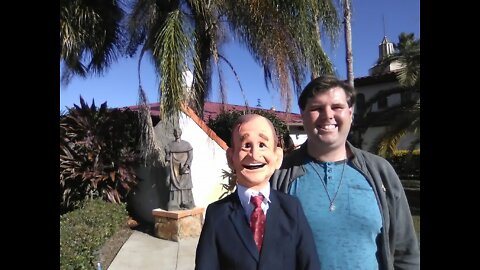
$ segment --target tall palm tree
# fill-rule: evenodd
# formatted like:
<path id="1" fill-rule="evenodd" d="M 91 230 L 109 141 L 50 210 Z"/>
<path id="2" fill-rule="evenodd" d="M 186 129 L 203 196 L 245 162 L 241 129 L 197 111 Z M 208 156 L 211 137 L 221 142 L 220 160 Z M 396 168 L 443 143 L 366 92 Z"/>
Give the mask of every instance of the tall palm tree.
<path id="1" fill-rule="evenodd" d="M 213 68 L 221 69 L 220 61 L 230 64 L 222 51 L 222 46 L 228 38 L 233 38 L 247 48 L 254 58 L 264 69 L 266 85 L 279 90 L 285 102 L 286 111 L 290 110 L 293 89 L 298 94 L 307 73 L 316 74 L 332 73 L 334 68 L 320 45 L 320 34 L 326 34 L 327 38 L 334 40 L 338 36 L 339 22 L 336 9 L 330 0 L 320 0 L 302 1 L 298 0 L 278 1 L 240 0 L 236 1 L 216 0 L 186 0 L 168 1 L 138 0 L 133 2 L 129 23 L 130 37 L 129 54 L 134 55 L 137 49 L 141 48 L 141 56 L 145 53 L 151 57 L 161 79 L 159 90 L 162 115 L 175 115 L 185 101 L 189 101 L 199 115 L 203 115 L 203 103 L 211 88 L 210 82 Z M 187 69 L 193 69 L 193 85 L 187 96 L 182 83 L 182 73 Z M 219 90 L 224 92 L 223 84 Z M 222 71 L 217 72 L 222 77 Z"/>
<path id="2" fill-rule="evenodd" d="M 286 1 L 268 0 L 132 0 L 125 8 L 127 12 L 125 29 L 128 33 L 128 46 L 123 46 L 124 39 L 118 38 L 123 15 L 122 9 L 114 0 L 107 10 L 108 3 L 102 0 L 61 0 L 61 58 L 65 63 L 67 73 L 85 76 L 91 72 L 100 72 L 114 60 L 118 49 L 124 48 L 128 55 L 133 56 L 140 49 L 139 69 L 140 62 L 145 54 L 152 59 L 160 79 L 159 91 L 161 115 L 175 119 L 187 101 L 199 115 L 203 115 L 203 104 L 211 88 L 210 82 L 213 68 L 218 68 L 221 96 L 226 97 L 220 60 L 233 68 L 228 60 L 222 52 L 222 46 L 228 38 L 232 38 L 247 48 L 258 64 L 263 67 L 266 86 L 279 90 L 284 102 L 286 111 L 290 111 L 293 92 L 298 95 L 307 74 L 315 75 L 333 73 L 333 67 L 321 45 L 321 40 L 328 39 L 334 44 L 339 32 L 339 20 L 336 7 L 331 0 L 292 0 Z M 145 120 L 144 144 L 155 148 L 151 142 L 152 130 L 151 121 Z M 185 92 L 184 75 L 186 70 L 193 70 L 193 83 L 191 89 Z M 139 71 L 139 99 L 146 109 L 147 103 L 141 83 Z M 90 55 L 92 60 L 86 65 L 82 61 Z M 150 156 L 155 156 L 155 150 L 146 150 Z M 146 120 L 149 116 L 148 107 L 143 115 Z"/>
<path id="3" fill-rule="evenodd" d="M 115 60 L 124 44 L 121 33 L 121 21 L 124 15 L 124 11 L 117 0 L 106 1 L 102 0 L 90 1 L 92 0 L 60 0 L 60 60 L 63 66 L 61 79 L 63 83 L 68 83 L 74 75 L 85 77 L 89 74 L 102 74 Z"/>
<path id="4" fill-rule="evenodd" d="M 396 49 L 395 53 L 377 61 L 377 64 L 384 67 L 395 61 L 402 67 L 398 70 L 394 71 L 401 87 L 381 92 L 369 99 L 365 105 L 366 109 L 358 125 L 365 129 L 381 121 L 388 121 L 389 125 L 387 130 L 374 139 L 371 151 L 387 156 L 393 153 L 402 137 L 408 133 L 413 133 L 417 135 L 417 139 L 413 140 L 410 146 L 411 151 L 418 145 L 420 136 L 420 39 L 416 40 L 413 33 L 401 33 L 399 36 L 399 42 L 393 45 Z M 380 99 L 394 94 L 401 94 L 411 98 L 410 102 L 391 107 L 379 114 L 369 114 L 371 107 Z"/>
<path id="5" fill-rule="evenodd" d="M 343 20 L 344 26 L 345 43 L 346 49 L 346 55 L 347 79 L 349 84 L 354 88 L 353 58 L 352 39 L 351 18 L 352 14 L 351 9 L 351 0 L 343 0 L 344 22 Z"/>

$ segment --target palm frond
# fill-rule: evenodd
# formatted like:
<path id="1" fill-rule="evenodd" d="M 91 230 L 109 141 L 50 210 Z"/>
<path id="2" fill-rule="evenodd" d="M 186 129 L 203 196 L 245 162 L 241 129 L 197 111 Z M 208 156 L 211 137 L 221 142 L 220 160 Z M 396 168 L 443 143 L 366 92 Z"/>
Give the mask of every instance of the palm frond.
<path id="1" fill-rule="evenodd" d="M 178 117 L 181 109 L 187 99 L 187 94 L 183 86 L 183 74 L 187 69 L 186 60 L 187 52 L 190 47 L 189 39 L 183 28 L 182 14 L 178 9 L 169 13 L 161 30 L 154 39 L 153 44 L 153 54 L 157 68 L 161 76 L 161 82 L 159 88 L 159 94 L 161 98 L 160 110 L 161 116 L 167 116 Z M 188 93 L 192 95 L 195 93 Z"/>
<path id="2" fill-rule="evenodd" d="M 102 74 L 116 59 L 124 44 L 122 37 L 122 29 L 121 22 L 124 16 L 123 10 L 119 1 L 97 1 L 74 0 L 70 1 L 60 1 L 60 59 L 66 71 L 62 73 L 68 77 L 62 79 L 62 83 L 67 83 L 73 74 L 85 77 L 89 74 L 96 75 Z"/>

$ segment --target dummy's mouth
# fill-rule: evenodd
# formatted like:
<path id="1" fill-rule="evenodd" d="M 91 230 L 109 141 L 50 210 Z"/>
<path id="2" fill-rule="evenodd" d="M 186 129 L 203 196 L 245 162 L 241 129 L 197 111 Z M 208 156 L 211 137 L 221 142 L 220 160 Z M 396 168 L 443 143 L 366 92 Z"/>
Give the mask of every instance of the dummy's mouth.
<path id="1" fill-rule="evenodd" d="M 243 165 L 243 167 L 247 169 L 252 170 L 263 168 L 266 164 L 262 163 L 257 163 L 253 164 Z"/>

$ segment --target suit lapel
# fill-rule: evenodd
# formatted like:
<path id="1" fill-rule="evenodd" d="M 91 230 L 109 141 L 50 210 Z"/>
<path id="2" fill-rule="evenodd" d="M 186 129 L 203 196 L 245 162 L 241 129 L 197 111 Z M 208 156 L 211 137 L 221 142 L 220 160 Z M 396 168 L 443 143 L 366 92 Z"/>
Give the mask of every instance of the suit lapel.
<path id="1" fill-rule="evenodd" d="M 230 220 L 233 224 L 240 238 L 249 252 L 258 263 L 259 257 L 259 253 L 255 243 L 248 223 L 245 217 L 244 210 L 240 202 L 237 192 L 232 195 L 232 211 L 229 216 Z"/>
<path id="2" fill-rule="evenodd" d="M 262 248 L 262 258 L 275 258 L 278 254 L 278 247 L 283 244 L 279 243 L 282 239 L 285 239 L 284 236 L 289 234 L 288 230 L 284 228 L 284 225 L 280 217 L 281 213 L 280 203 L 277 195 L 274 190 L 271 190 L 270 197 L 270 201 L 269 208 L 267 212 L 266 224 L 263 243 Z M 262 262 L 259 263 L 262 264 Z"/>

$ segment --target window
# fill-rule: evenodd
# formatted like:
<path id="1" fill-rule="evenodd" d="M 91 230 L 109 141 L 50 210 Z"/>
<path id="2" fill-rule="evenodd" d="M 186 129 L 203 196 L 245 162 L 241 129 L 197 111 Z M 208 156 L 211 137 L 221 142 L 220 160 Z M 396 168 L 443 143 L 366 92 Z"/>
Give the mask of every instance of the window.
<path id="1" fill-rule="evenodd" d="M 365 95 L 360 93 L 361 94 L 357 94 L 356 99 L 357 97 L 355 108 L 355 112 L 358 114 L 362 114 L 365 109 Z"/>
<path id="2" fill-rule="evenodd" d="M 379 98 L 378 105 L 378 109 L 384 109 L 388 107 L 388 100 L 386 96 Z"/>
<path id="3" fill-rule="evenodd" d="M 401 104 L 403 105 L 407 104 L 412 100 L 412 96 L 410 91 L 405 92 L 401 93 Z"/>

